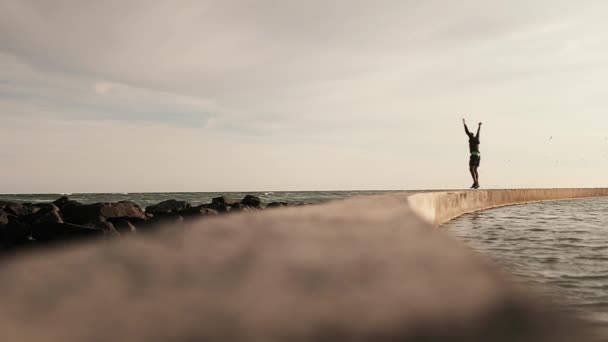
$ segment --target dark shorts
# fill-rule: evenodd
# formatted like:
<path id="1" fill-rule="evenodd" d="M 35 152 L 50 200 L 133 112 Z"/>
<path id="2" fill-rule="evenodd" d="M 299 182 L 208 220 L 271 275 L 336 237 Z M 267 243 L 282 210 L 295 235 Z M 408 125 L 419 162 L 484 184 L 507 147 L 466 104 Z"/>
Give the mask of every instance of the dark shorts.
<path id="1" fill-rule="evenodd" d="M 480 156 L 472 155 L 470 156 L 469 165 L 471 167 L 479 167 L 480 163 Z"/>

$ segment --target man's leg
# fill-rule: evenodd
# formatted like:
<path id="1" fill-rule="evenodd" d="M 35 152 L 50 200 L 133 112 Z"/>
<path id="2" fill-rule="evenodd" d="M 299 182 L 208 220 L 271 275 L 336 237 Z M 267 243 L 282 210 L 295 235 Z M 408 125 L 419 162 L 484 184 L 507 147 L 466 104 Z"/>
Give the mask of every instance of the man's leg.
<path id="1" fill-rule="evenodd" d="M 475 166 L 473 169 L 473 171 L 475 175 L 475 183 L 478 187 L 479 185 L 479 181 L 478 166 Z"/>
<path id="2" fill-rule="evenodd" d="M 477 184 L 477 180 L 475 171 L 475 167 L 474 166 L 470 166 L 470 171 L 472 178 L 474 182 L 474 184 L 470 187 L 472 188 Z"/>

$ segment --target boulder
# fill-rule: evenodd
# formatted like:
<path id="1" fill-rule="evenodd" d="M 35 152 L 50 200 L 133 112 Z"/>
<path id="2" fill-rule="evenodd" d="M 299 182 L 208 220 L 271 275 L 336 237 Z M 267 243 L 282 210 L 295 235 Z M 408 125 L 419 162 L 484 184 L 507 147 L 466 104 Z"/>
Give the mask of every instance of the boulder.
<path id="1" fill-rule="evenodd" d="M 231 206 L 241 202 L 239 199 L 230 198 L 223 196 L 219 197 L 217 197 L 212 199 L 212 204 L 222 204 L 227 206 Z"/>
<path id="2" fill-rule="evenodd" d="M 116 231 L 122 235 L 123 234 L 133 234 L 137 232 L 137 230 L 135 226 L 129 221 L 125 219 L 117 219 L 112 221 L 112 223 Z"/>
<path id="3" fill-rule="evenodd" d="M 239 202 L 242 204 L 251 207 L 256 208 L 260 208 L 261 206 L 261 202 L 260 198 L 257 197 L 252 195 L 247 195 Z"/>
<path id="4" fill-rule="evenodd" d="M 1 202 L 0 205 L 0 209 L 1 209 L 8 214 L 18 217 L 29 215 L 34 213 L 36 210 L 35 208 L 27 205 L 26 204 L 9 202 Z"/>
<path id="5" fill-rule="evenodd" d="M 64 205 L 62 212 L 65 221 L 74 224 L 85 224 L 89 223 L 102 221 L 101 213 L 100 213 L 102 204 L 78 205 L 74 203 L 69 205 Z"/>
<path id="6" fill-rule="evenodd" d="M 101 238 L 105 236 L 104 230 L 99 228 L 93 228 L 67 223 L 49 223 L 51 224 L 37 225 L 32 227 L 32 236 L 36 241 L 43 242 L 53 242 L 74 240 L 96 238 Z"/>
<path id="7" fill-rule="evenodd" d="M 238 203 L 231 206 L 230 207 L 232 212 L 242 212 L 253 211 L 256 209 L 249 206 L 245 205 L 241 203 Z"/>
<path id="8" fill-rule="evenodd" d="M 23 203 L 23 206 L 26 208 L 27 212 L 26 216 L 27 215 L 35 213 L 40 210 L 39 204 L 31 203 Z"/>
<path id="9" fill-rule="evenodd" d="M 68 197 L 64 196 L 63 196 L 53 202 L 52 203 L 58 207 L 61 208 L 66 204 L 70 202 L 70 200 Z"/>
<path id="10" fill-rule="evenodd" d="M 190 219 L 199 217 L 204 216 L 213 216 L 218 215 L 218 211 L 215 210 L 207 207 L 206 205 L 199 205 L 201 206 L 193 207 L 180 211 L 181 212 L 177 213 L 186 219 Z"/>
<path id="11" fill-rule="evenodd" d="M 59 211 L 57 210 L 53 210 L 51 211 L 39 212 L 35 214 L 33 214 L 33 219 L 31 222 L 31 224 L 35 225 L 51 223 L 63 223 L 64 221 Z"/>
<path id="12" fill-rule="evenodd" d="M 35 210 L 36 212 L 40 211 L 49 210 L 59 210 L 57 209 L 59 208 L 52 203 L 37 203 L 31 205 L 36 208 Z"/>
<path id="13" fill-rule="evenodd" d="M 79 202 L 74 200 L 70 200 L 69 198 L 64 196 L 54 201 L 53 204 L 58 207 L 61 211 L 68 210 L 70 210 L 76 207 L 82 206 L 83 204 Z"/>
<path id="14" fill-rule="evenodd" d="M 0 244 L 3 249 L 8 249 L 30 243 L 31 230 L 31 226 L 22 222 L 16 221 L 10 221 L 7 225 L 0 227 Z"/>
<path id="15" fill-rule="evenodd" d="M 105 237 L 109 238 L 113 238 L 118 237 L 121 235 L 115 228 L 114 224 L 110 222 L 100 222 L 93 228 L 98 228 L 103 230 L 104 234 Z"/>
<path id="16" fill-rule="evenodd" d="M 125 221 L 127 221 L 136 226 L 139 224 L 145 223 L 148 220 L 153 218 L 153 216 L 148 217 L 147 215 L 146 218 L 141 218 L 123 217 L 119 217 L 109 218 L 105 221 L 113 223 L 115 225 L 120 222 Z"/>
<path id="17" fill-rule="evenodd" d="M 226 213 L 230 211 L 231 209 L 231 207 L 226 205 L 227 204 L 219 203 L 213 203 L 209 204 L 205 204 L 201 206 L 213 210 L 219 213 Z"/>
<path id="18" fill-rule="evenodd" d="M 284 202 L 273 202 L 269 204 L 268 204 L 266 208 L 275 208 L 284 207 L 288 206 L 288 203 Z"/>
<path id="19" fill-rule="evenodd" d="M 146 207 L 146 213 L 151 214 L 155 216 L 165 215 L 173 213 L 176 213 L 191 207 L 191 206 L 188 202 L 171 199 L 171 200 L 164 201 L 158 204 Z"/>
<path id="20" fill-rule="evenodd" d="M 123 202 L 113 203 L 98 203 L 86 205 L 68 205 L 64 206 L 63 213 L 66 222 L 82 225 L 106 221 L 107 220 L 113 218 L 129 218 L 145 220 L 146 216 L 142 209 L 136 204 L 132 202 L 124 201 Z"/>
<path id="21" fill-rule="evenodd" d="M 155 217 L 151 219 L 136 226 L 138 232 L 154 231 L 164 227 L 172 227 L 181 226 L 184 221 L 184 217 L 180 215 L 175 213 L 174 213 L 164 215 Z"/>
<path id="22" fill-rule="evenodd" d="M 125 218 L 142 219 L 146 219 L 146 215 L 142 209 L 139 205 L 133 202 L 127 201 L 122 201 L 120 202 L 111 204 L 107 204 L 101 207 L 101 214 L 105 219 L 112 218 L 118 218 L 120 217 Z"/>
<path id="23" fill-rule="evenodd" d="M 83 205 L 83 204 L 77 201 L 73 200 L 69 200 L 65 202 L 60 202 L 59 205 L 55 204 L 61 209 L 59 210 L 65 210 L 65 209 L 78 207 Z"/>
<path id="24" fill-rule="evenodd" d="M 9 223 L 10 219 L 9 213 L 8 215 L 4 210 L 0 209 L 0 226 L 5 226 Z"/>
<path id="25" fill-rule="evenodd" d="M 35 213 L 22 217 L 20 220 L 31 225 L 42 225 L 50 223 L 63 223 L 64 221 L 58 207 L 51 203 L 46 203 L 42 204 L 37 204 L 38 209 Z"/>
<path id="26" fill-rule="evenodd" d="M 157 217 L 153 219 L 151 223 L 153 224 L 160 225 L 180 225 L 184 220 L 183 216 L 180 215 L 175 213 L 176 214 L 171 214 L 160 217 Z"/>

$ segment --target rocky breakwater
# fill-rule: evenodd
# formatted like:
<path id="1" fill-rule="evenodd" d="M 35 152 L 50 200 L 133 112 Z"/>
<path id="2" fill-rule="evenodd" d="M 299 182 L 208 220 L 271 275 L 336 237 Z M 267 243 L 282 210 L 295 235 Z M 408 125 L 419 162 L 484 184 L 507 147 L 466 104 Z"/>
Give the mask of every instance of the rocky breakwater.
<path id="1" fill-rule="evenodd" d="M 126 235 L 156 231 L 161 226 L 175 227 L 185 222 L 203 217 L 289 206 L 286 202 L 274 202 L 266 205 L 257 197 L 248 195 L 241 199 L 235 199 L 222 196 L 213 199 L 211 203 L 194 206 L 186 201 L 169 200 L 144 208 L 133 202 L 125 201 L 114 203 L 103 203 L 85 204 L 62 197 L 51 203 L 26 203 L 0 202 L 0 252 L 14 251 L 30 247 L 44 246 L 49 244 L 94 238 L 101 239 L 113 239 Z"/>

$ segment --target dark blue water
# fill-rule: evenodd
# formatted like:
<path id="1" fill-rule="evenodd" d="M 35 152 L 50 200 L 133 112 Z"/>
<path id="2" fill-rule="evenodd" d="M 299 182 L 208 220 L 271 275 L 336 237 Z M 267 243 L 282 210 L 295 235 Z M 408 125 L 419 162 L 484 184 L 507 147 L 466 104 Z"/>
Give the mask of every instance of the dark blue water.
<path id="1" fill-rule="evenodd" d="M 492 259 L 523 280 L 534 283 L 547 294 L 584 315 L 591 320 L 604 325 L 608 323 L 608 198 L 596 198 L 538 203 L 494 209 L 463 216 L 445 225 L 449 233 L 466 242 L 469 246 Z"/>

